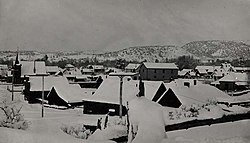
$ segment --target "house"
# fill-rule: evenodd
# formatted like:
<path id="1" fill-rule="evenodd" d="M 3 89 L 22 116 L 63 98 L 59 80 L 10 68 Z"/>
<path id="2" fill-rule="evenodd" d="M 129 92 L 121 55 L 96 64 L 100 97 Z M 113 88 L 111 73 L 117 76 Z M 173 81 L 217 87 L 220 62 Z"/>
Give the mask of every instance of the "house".
<path id="1" fill-rule="evenodd" d="M 46 73 L 50 75 L 54 75 L 61 70 L 59 68 L 58 66 L 46 66 Z"/>
<path id="2" fill-rule="evenodd" d="M 94 74 L 94 70 L 93 69 L 81 68 L 81 73 L 84 75 L 93 75 Z"/>
<path id="3" fill-rule="evenodd" d="M 234 73 L 232 72 L 226 75 L 222 78 L 210 84 L 217 86 L 215 87 L 217 87 L 222 90 L 231 91 L 240 90 L 244 90 L 248 88 L 249 84 L 249 75 L 246 73 Z"/>
<path id="4" fill-rule="evenodd" d="M 207 77 L 212 75 L 214 71 L 215 67 L 213 66 L 197 66 L 195 69 L 197 73 L 197 75 L 199 75 L 201 77 Z"/>
<path id="5" fill-rule="evenodd" d="M 161 104 L 163 106 L 178 108 L 181 106 L 189 106 L 193 104 L 198 104 L 202 105 L 208 103 L 209 100 L 217 100 L 217 98 L 222 97 L 228 97 L 228 95 L 227 94 L 212 86 L 205 84 L 203 84 L 195 79 L 177 79 L 169 83 L 164 83 L 167 89 L 165 93 L 157 100 L 157 103 Z"/>
<path id="6" fill-rule="evenodd" d="M 183 69 L 182 71 L 178 71 L 178 78 L 195 78 L 196 75 L 195 72 L 194 73 L 192 69 Z"/>
<path id="7" fill-rule="evenodd" d="M 48 103 L 51 105 L 63 106 L 68 107 L 74 107 L 83 105 L 83 101 L 82 101 L 86 95 L 84 93 L 81 89 L 79 85 L 78 85 L 57 84 L 52 87 L 47 96 Z"/>
<path id="8" fill-rule="evenodd" d="M 6 79 L 8 75 L 8 65 L 2 64 L 0 64 L 0 80 L 6 80 Z"/>
<path id="9" fill-rule="evenodd" d="M 173 63 L 149 63 L 145 62 L 141 64 L 139 70 L 140 76 L 142 80 L 160 81 L 170 81 L 177 78 L 178 76 L 178 67 Z"/>
<path id="10" fill-rule="evenodd" d="M 42 98 L 42 77 L 34 76 L 30 76 L 28 81 L 25 83 L 24 94 L 25 99 L 28 100 L 29 103 L 34 103 L 38 102 L 39 101 L 37 100 Z M 47 99 L 47 95 L 50 91 L 53 86 L 58 85 L 69 85 L 67 79 L 65 77 L 61 76 L 45 76 L 44 79 L 44 97 L 45 101 Z"/>
<path id="11" fill-rule="evenodd" d="M 125 67 L 125 72 L 133 72 L 134 73 L 139 71 L 140 64 L 130 63 Z"/>
<path id="12" fill-rule="evenodd" d="M 88 64 L 87 69 L 93 69 L 94 73 L 104 73 L 105 71 L 105 69 L 103 65 L 89 65 Z"/>
<path id="13" fill-rule="evenodd" d="M 93 95 L 87 99 L 84 100 L 84 113 L 90 114 L 104 114 L 108 113 L 109 109 L 113 109 L 115 110 L 114 114 L 119 116 L 119 107 L 120 87 L 120 81 L 118 77 L 110 77 L 106 79 L 103 82 Z M 124 113 L 125 115 L 126 111 L 127 102 L 134 98 L 139 91 L 139 81 L 137 80 L 129 80 L 129 78 L 124 78 L 123 81 L 122 103 L 123 105 L 123 115 Z M 142 81 L 144 82 L 145 90 L 145 97 L 151 100 L 157 100 L 165 91 L 166 90 L 164 86 L 162 81 Z"/>
<path id="14" fill-rule="evenodd" d="M 102 82 L 103 80 L 101 76 L 97 76 L 85 75 L 78 75 L 80 76 L 75 76 L 75 78 L 74 83 L 79 84 L 81 88 L 98 88 Z"/>

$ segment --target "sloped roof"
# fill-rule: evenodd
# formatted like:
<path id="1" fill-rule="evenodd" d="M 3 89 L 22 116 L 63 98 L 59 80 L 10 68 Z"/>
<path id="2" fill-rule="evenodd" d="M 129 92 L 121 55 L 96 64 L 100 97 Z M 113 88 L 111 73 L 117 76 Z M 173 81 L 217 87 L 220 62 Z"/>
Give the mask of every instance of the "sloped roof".
<path id="1" fill-rule="evenodd" d="M 130 63 L 124 68 L 127 69 L 131 69 L 131 70 L 139 68 L 139 67 L 141 64 Z"/>
<path id="2" fill-rule="evenodd" d="M 196 70 L 200 71 L 213 72 L 215 68 L 214 66 L 198 66 L 194 69 L 198 69 Z"/>
<path id="3" fill-rule="evenodd" d="M 56 85 L 68 85 L 68 79 L 67 81 L 66 77 L 60 76 L 45 76 L 44 79 L 44 90 L 46 91 L 50 91 L 51 88 Z M 29 78 L 30 84 L 30 91 L 42 91 L 42 77 L 32 76 Z"/>
<path id="4" fill-rule="evenodd" d="M 232 72 L 228 74 L 227 75 L 220 79 L 218 80 L 221 82 L 245 82 L 249 81 L 247 73 L 234 73 Z"/>
<path id="5" fill-rule="evenodd" d="M 205 84 L 200 83 L 202 82 L 197 82 L 197 85 L 193 85 L 194 81 L 190 79 L 180 80 L 182 79 L 178 79 L 174 81 L 173 81 L 170 83 L 165 83 L 166 88 L 170 89 L 174 92 L 176 96 L 180 101 L 183 105 L 190 105 L 195 103 L 198 104 L 203 104 L 207 103 L 208 99 L 216 99 L 219 97 L 227 97 L 228 95 L 222 91 L 212 86 Z M 188 82 L 190 83 L 190 87 L 189 88 L 185 86 L 184 87 L 184 82 Z M 161 98 L 157 101 L 161 100 L 162 96 Z M 164 94 L 163 95 L 164 97 Z"/>
<path id="6" fill-rule="evenodd" d="M 144 62 L 146 63 L 142 63 L 144 64 L 146 68 L 153 69 L 178 69 L 178 67 L 173 63 L 154 63 Z"/>
<path id="7" fill-rule="evenodd" d="M 73 68 L 75 67 L 71 64 L 68 64 L 64 67 L 67 68 Z"/>
<path id="8" fill-rule="evenodd" d="M 82 75 L 82 74 L 80 70 L 81 69 L 76 68 L 72 68 L 70 69 L 64 69 L 63 74 L 66 75 Z"/>
<path id="9" fill-rule="evenodd" d="M 8 65 L 2 64 L 0 64 L 0 70 L 8 70 Z"/>
<path id="10" fill-rule="evenodd" d="M 55 85 L 50 89 L 53 90 L 53 87 L 59 97 L 65 101 L 67 103 L 78 102 L 82 102 L 82 101 L 86 95 L 84 93 L 81 89 L 82 88 L 78 85 L 74 85 L 68 84 L 69 85 L 63 84 L 57 84 Z M 48 97 L 50 96 L 54 96 L 49 93 L 48 96 Z"/>
<path id="11" fill-rule="evenodd" d="M 88 101 L 102 102 L 106 103 L 119 104 L 120 90 L 120 79 L 117 77 L 110 77 L 107 79 L 105 79 L 98 89 L 96 91 L 94 95 L 87 99 L 85 100 Z M 137 80 L 131 80 L 129 81 L 125 79 L 123 79 L 123 94 L 122 92 L 123 100 L 123 105 L 126 105 L 126 102 L 129 101 L 134 98 L 139 91 L 139 81 Z M 160 86 L 163 82 L 159 81 L 142 81 L 144 82 L 145 92 L 145 97 L 151 100 L 153 99 L 153 97 L 156 93 Z"/>
<path id="12" fill-rule="evenodd" d="M 35 64 L 34 61 L 21 61 L 20 64 L 22 65 L 21 68 L 21 76 L 28 75 L 44 74 L 46 74 L 46 69 L 45 62 L 43 61 L 35 61 Z M 35 74 L 34 71 L 34 64 L 35 66 Z"/>
<path id="13" fill-rule="evenodd" d="M 178 75 L 181 76 L 187 75 L 186 74 L 191 72 L 193 70 L 191 69 L 183 69 L 182 71 L 178 71 Z"/>
<path id="14" fill-rule="evenodd" d="M 242 71 L 250 70 L 250 67 L 235 67 L 233 68 L 237 71 L 238 70 L 244 70 Z"/>
<path id="15" fill-rule="evenodd" d="M 59 67 L 57 66 L 46 66 L 46 72 L 58 72 L 59 71 Z"/>

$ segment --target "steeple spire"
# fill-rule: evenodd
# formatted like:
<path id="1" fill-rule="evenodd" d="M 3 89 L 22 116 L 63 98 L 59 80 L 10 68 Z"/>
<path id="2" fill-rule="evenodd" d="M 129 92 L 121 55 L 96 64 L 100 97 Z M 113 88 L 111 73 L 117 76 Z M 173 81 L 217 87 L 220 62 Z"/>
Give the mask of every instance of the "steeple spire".
<path id="1" fill-rule="evenodd" d="M 19 51 L 19 47 L 17 47 L 17 55 L 16 56 L 15 65 L 19 64 L 19 59 L 18 55 Z"/>

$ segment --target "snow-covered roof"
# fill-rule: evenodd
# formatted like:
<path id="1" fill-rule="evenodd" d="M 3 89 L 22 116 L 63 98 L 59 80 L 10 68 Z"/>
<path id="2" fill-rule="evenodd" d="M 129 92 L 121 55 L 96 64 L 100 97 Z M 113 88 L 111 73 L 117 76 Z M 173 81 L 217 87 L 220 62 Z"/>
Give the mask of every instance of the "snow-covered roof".
<path id="1" fill-rule="evenodd" d="M 106 103 L 119 104 L 120 88 L 120 79 L 117 77 L 110 77 L 107 79 L 105 79 L 98 89 L 96 91 L 94 94 L 94 95 L 87 99 L 85 100 L 88 101 L 102 102 Z M 122 92 L 123 100 L 123 105 L 126 105 L 126 102 L 129 101 L 134 98 L 139 91 L 139 81 L 137 80 L 129 80 L 124 79 L 123 82 L 123 94 Z M 151 99 L 153 99 L 153 97 L 156 93 L 160 86 L 163 82 L 159 81 L 144 81 L 145 93 L 146 98 Z"/>
<path id="2" fill-rule="evenodd" d="M 21 66 L 22 64 L 21 69 L 21 76 L 28 75 L 35 75 L 42 74 L 46 74 L 46 69 L 45 62 L 43 61 L 20 61 Z M 35 73 L 34 70 L 34 64 L 35 66 Z"/>
<path id="3" fill-rule="evenodd" d="M 64 67 L 67 68 L 73 68 L 75 67 L 71 64 L 68 64 Z"/>
<path id="4" fill-rule="evenodd" d="M 8 70 L 8 65 L 2 64 L 0 64 L 0 70 Z"/>
<path id="5" fill-rule="evenodd" d="M 232 72 L 228 74 L 227 75 L 220 79 L 218 80 L 221 82 L 248 82 L 249 81 L 247 73 L 234 73 Z"/>
<path id="6" fill-rule="evenodd" d="M 142 63 L 144 64 L 146 68 L 153 69 L 178 69 L 178 67 L 173 63 L 154 63 L 144 62 L 146 63 Z"/>
<path id="7" fill-rule="evenodd" d="M 182 71 L 178 71 L 178 75 L 181 76 L 187 75 L 186 74 L 191 72 L 193 70 L 191 69 L 183 69 Z"/>
<path id="8" fill-rule="evenodd" d="M 79 70 L 81 69 L 76 68 L 72 68 L 70 69 L 65 69 L 63 72 L 64 75 L 82 75 L 81 71 Z"/>
<path id="9" fill-rule="evenodd" d="M 215 68 L 214 66 L 198 66 L 194 69 L 198 69 L 196 70 L 200 71 L 213 72 Z"/>
<path id="10" fill-rule="evenodd" d="M 131 70 L 139 68 L 139 67 L 141 64 L 130 63 L 124 68 L 128 70 L 131 69 Z"/>
<path id="11" fill-rule="evenodd" d="M 64 101 L 68 103 L 77 102 L 82 102 L 83 98 L 84 100 L 85 95 L 83 91 L 82 91 L 80 86 L 78 84 L 70 85 L 72 84 L 65 85 L 67 84 L 57 84 L 55 85 L 50 89 L 53 90 L 53 87 L 59 97 L 64 100 Z M 49 96 L 53 96 L 49 92 L 48 97 L 49 99 Z"/>
<path id="12" fill-rule="evenodd" d="M 86 73 L 93 73 L 95 71 L 92 69 L 83 68 L 82 67 L 81 72 Z"/>
<path id="13" fill-rule="evenodd" d="M 222 91 L 212 86 L 205 84 L 203 84 L 200 82 L 198 80 L 196 85 L 194 85 L 194 80 L 190 79 L 178 79 L 174 81 L 173 81 L 170 83 L 165 83 L 166 88 L 170 89 L 174 92 L 176 96 L 180 101 L 183 105 L 190 105 L 194 103 L 201 104 L 205 104 L 210 99 L 216 99 L 219 97 L 227 97 L 228 95 Z M 184 86 L 184 82 L 188 82 L 190 83 L 190 87 L 188 87 Z M 162 96 L 161 98 L 157 101 L 161 100 Z M 164 94 L 163 95 L 164 97 Z"/>
<path id="14" fill-rule="evenodd" d="M 250 67 L 235 67 L 233 68 L 237 71 L 249 71 L 250 69 Z"/>
<path id="15" fill-rule="evenodd" d="M 47 73 L 52 72 L 58 72 L 59 71 L 59 67 L 57 66 L 46 66 L 46 72 L 49 72 Z"/>
<path id="16" fill-rule="evenodd" d="M 44 90 L 46 91 L 50 91 L 51 88 L 56 85 L 68 85 L 68 79 L 67 81 L 66 77 L 60 76 L 56 77 L 58 76 L 45 76 L 44 79 Z M 36 76 L 32 76 L 29 78 L 30 84 L 30 91 L 42 91 L 42 77 L 40 76 L 41 77 Z"/>

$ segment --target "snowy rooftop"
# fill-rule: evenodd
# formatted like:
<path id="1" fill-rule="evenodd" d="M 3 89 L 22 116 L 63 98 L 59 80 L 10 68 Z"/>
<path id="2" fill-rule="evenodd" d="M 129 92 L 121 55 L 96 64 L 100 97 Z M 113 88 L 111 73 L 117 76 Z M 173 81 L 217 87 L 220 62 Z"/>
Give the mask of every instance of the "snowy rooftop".
<path id="1" fill-rule="evenodd" d="M 46 74 L 46 70 L 45 63 L 44 61 L 21 61 L 20 64 L 22 65 L 21 68 L 21 76 L 28 75 L 42 74 Z M 35 66 L 35 73 L 34 70 L 34 64 Z"/>
<path id="2" fill-rule="evenodd" d="M 169 89 L 169 88 L 172 89 L 172 90 L 183 105 L 190 105 L 194 103 L 201 104 L 208 103 L 206 102 L 210 99 L 216 99 L 219 97 L 228 97 L 228 95 L 227 94 L 212 86 L 206 84 L 202 84 L 202 83 L 197 81 L 197 85 L 194 85 L 194 80 L 190 79 L 186 79 L 182 80 L 178 79 L 174 81 L 172 81 L 171 83 L 167 83 L 163 84 Z M 184 86 L 184 82 L 188 82 L 190 83 L 190 87 Z"/>
<path id="3" fill-rule="evenodd" d="M 61 98 L 68 103 L 77 102 L 82 102 L 82 100 L 83 100 L 85 96 L 87 96 L 82 90 L 80 86 L 77 84 L 72 85 L 72 84 L 57 84 L 53 86 L 51 90 L 54 88 L 54 89 L 60 98 Z M 49 94 L 48 94 L 48 96 L 53 96 Z"/>
<path id="4" fill-rule="evenodd" d="M 249 81 L 247 73 L 230 73 L 228 74 L 222 78 L 218 80 L 221 82 L 221 81 L 224 82 L 245 82 Z"/>
<path id="5" fill-rule="evenodd" d="M 92 96 L 88 99 L 85 100 L 89 101 L 102 102 L 106 103 L 119 104 L 120 86 L 120 79 L 117 77 L 109 77 L 108 79 L 104 80 L 93 96 Z M 134 98 L 139 91 L 139 81 L 137 80 L 129 80 L 129 81 L 124 79 L 123 82 L 123 105 L 126 105 L 126 102 L 129 101 Z M 154 98 L 153 97 L 156 93 L 162 83 L 163 82 L 157 81 L 142 81 L 144 82 L 145 90 L 145 94 L 146 98 L 150 99 Z"/>
<path id="6" fill-rule="evenodd" d="M 159 69 L 178 69 L 178 67 L 173 63 L 152 63 L 144 62 L 146 63 L 142 63 L 144 64 L 146 68 Z"/>
<path id="7" fill-rule="evenodd" d="M 58 85 L 68 85 L 68 79 L 67 81 L 66 77 L 58 76 L 59 77 L 52 76 L 48 76 L 46 77 L 45 75 L 44 80 L 44 89 L 45 91 L 49 91 L 53 86 Z M 30 91 L 42 91 L 42 77 L 36 77 L 31 76 L 29 80 L 30 80 Z"/>
<path id="8" fill-rule="evenodd" d="M 140 64 L 130 63 L 124 68 L 127 69 L 132 69 L 130 70 L 135 69 L 139 68 Z"/>
<path id="9" fill-rule="evenodd" d="M 46 66 L 46 71 L 49 72 L 58 72 L 59 71 L 59 67 L 57 66 Z"/>
<path id="10" fill-rule="evenodd" d="M 183 76 L 186 74 L 191 72 L 193 70 L 191 69 L 183 69 L 182 71 L 178 71 L 178 75 Z"/>

